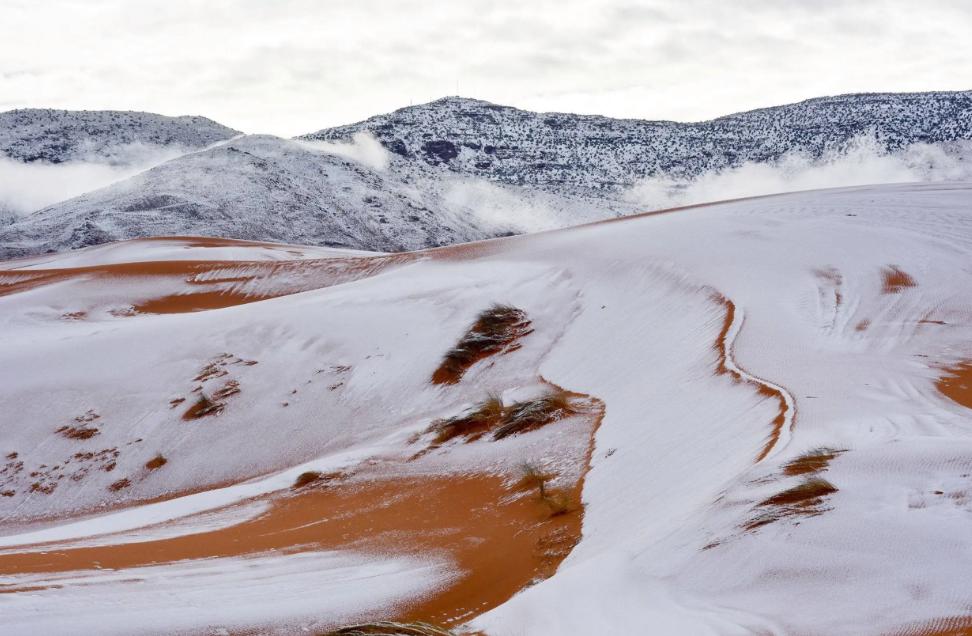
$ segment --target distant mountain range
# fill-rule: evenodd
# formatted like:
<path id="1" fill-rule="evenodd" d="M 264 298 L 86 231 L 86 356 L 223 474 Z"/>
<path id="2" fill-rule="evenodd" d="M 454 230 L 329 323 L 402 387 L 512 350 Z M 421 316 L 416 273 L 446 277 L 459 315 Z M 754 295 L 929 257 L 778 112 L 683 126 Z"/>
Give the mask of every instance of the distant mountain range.
<path id="1" fill-rule="evenodd" d="M 125 164 L 145 146 L 182 149 L 185 153 L 122 181 L 19 217 L 0 210 L 0 259 L 87 246 L 115 240 L 156 235 L 206 235 L 392 251 L 420 248 L 563 226 L 638 211 L 640 203 L 626 194 L 643 179 L 662 176 L 682 181 L 749 163 L 769 163 L 796 152 L 813 160 L 843 149 L 864 135 L 888 153 L 919 144 L 947 145 L 972 139 L 972 91 L 907 94 L 865 94 L 823 98 L 742 113 L 700 123 L 629 120 L 555 113 L 536 113 L 456 96 L 374 117 L 356 124 L 322 130 L 290 140 L 269 136 L 247 136 L 202 117 L 166 117 L 139 112 L 22 110 L 0 114 L 0 151 L 9 159 L 26 164 L 65 164 L 92 160 Z"/>

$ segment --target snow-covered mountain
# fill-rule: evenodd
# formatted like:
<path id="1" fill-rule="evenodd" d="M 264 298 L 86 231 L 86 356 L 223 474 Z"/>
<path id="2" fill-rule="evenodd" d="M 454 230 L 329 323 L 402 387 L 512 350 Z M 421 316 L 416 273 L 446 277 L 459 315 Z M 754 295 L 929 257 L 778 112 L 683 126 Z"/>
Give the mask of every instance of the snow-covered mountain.
<path id="1" fill-rule="evenodd" d="M 746 112 L 699 123 L 629 120 L 557 113 L 536 113 L 471 99 L 449 98 L 371 118 L 353 125 L 322 130 L 304 137 L 319 140 L 346 140 L 359 131 L 369 131 L 399 159 L 394 164 L 402 167 L 423 164 L 508 184 L 537 186 L 559 192 L 573 188 L 602 192 L 628 187 L 645 177 L 663 174 L 681 179 L 750 162 L 766 163 L 796 151 L 814 158 L 839 150 L 861 135 L 873 136 L 886 150 L 896 150 L 915 143 L 938 143 L 972 139 L 972 91 L 905 94 L 863 94 L 818 98 L 794 104 Z"/>
<path id="2" fill-rule="evenodd" d="M 45 109 L 19 109 L 0 113 L 0 156 L 23 162 L 37 162 L 60 163 L 79 160 L 126 164 L 145 153 L 145 147 L 175 147 L 189 150 L 201 148 L 239 134 L 239 132 L 204 117 L 194 116 L 170 117 L 151 113 L 123 111 L 76 111 Z"/>
<path id="3" fill-rule="evenodd" d="M 671 179 L 676 190 L 694 179 L 745 166 L 772 166 L 794 156 L 807 163 L 838 156 L 863 138 L 869 140 L 871 154 L 901 153 L 919 147 L 938 153 L 930 160 L 927 152 L 912 153 L 886 178 L 853 165 L 834 170 L 808 187 L 922 179 L 946 156 L 950 168 L 934 178 L 960 178 L 969 172 L 967 143 L 972 137 L 972 92 L 848 95 L 753 111 L 700 123 L 657 122 L 526 111 L 465 98 L 448 98 L 290 140 L 266 136 L 243 137 L 179 157 L 121 182 L 48 207 L 0 227 L 0 259 L 146 236 L 187 234 L 340 246 L 364 250 L 399 251 L 553 228 L 680 203 L 679 199 L 664 199 L 661 204 L 643 196 L 645 179 Z M 234 132 L 212 124 L 197 140 L 199 145 Z"/>
<path id="4" fill-rule="evenodd" d="M 126 238 L 169 235 L 199 235 L 346 247 L 376 251 L 397 251 L 476 240 L 534 229 L 548 229 L 578 221 L 600 219 L 608 212 L 586 210 L 581 200 L 480 182 L 449 174 L 408 178 L 399 172 L 378 169 L 304 143 L 270 136 L 250 135 L 168 161 L 118 183 L 47 208 L 0 230 L 0 256 L 20 256 L 53 250 L 84 247 Z"/>

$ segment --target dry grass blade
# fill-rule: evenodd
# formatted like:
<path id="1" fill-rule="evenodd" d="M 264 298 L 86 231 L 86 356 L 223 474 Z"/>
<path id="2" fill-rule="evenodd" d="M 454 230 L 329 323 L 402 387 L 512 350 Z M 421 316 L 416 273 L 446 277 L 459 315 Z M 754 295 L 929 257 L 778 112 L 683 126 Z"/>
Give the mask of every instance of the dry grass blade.
<path id="1" fill-rule="evenodd" d="M 797 457 L 784 465 L 782 473 L 787 476 L 796 476 L 813 473 L 817 473 L 826 469 L 832 460 L 845 451 L 822 447 L 807 452 Z"/>
<path id="2" fill-rule="evenodd" d="M 503 351 L 521 337 L 528 334 L 530 322 L 522 310 L 504 305 L 494 305 L 479 314 L 475 322 L 457 344 L 445 355 L 443 360 L 432 376 L 432 384 L 454 384 L 459 382 L 466 370 L 479 360 Z"/>
<path id="3" fill-rule="evenodd" d="M 556 420 L 575 414 L 577 411 L 568 394 L 562 391 L 553 393 L 534 399 L 516 403 L 510 406 L 505 413 L 502 425 L 495 430 L 493 435 L 494 439 L 501 439 L 516 434 L 534 430 Z"/>
<path id="4" fill-rule="evenodd" d="M 762 510 L 742 526 L 748 532 L 787 517 L 809 517 L 821 514 L 825 510 L 820 507 L 826 497 L 838 491 L 836 487 L 826 480 L 814 477 L 768 498 L 757 504 Z M 816 458 L 823 454 L 816 454 L 812 455 L 808 453 L 812 457 Z M 808 464 L 813 465 L 812 461 L 808 460 Z"/>
<path id="5" fill-rule="evenodd" d="M 300 474 L 296 479 L 292 487 L 292 488 L 297 489 L 318 481 L 322 478 L 322 473 L 315 471 L 308 471 Z"/>
<path id="6" fill-rule="evenodd" d="M 221 413 L 224 407 L 222 403 L 215 401 L 203 393 L 201 393 L 198 399 L 185 413 L 182 419 L 197 419 L 206 416 Z"/>
<path id="7" fill-rule="evenodd" d="M 453 632 L 424 622 L 402 623 L 387 621 L 382 621 L 345 627 L 321 634 L 320 636 L 454 636 Z"/>
<path id="8" fill-rule="evenodd" d="M 163 455 L 158 454 L 150 460 L 145 464 L 145 468 L 149 470 L 156 470 L 160 468 L 165 465 L 169 461 Z"/>
<path id="9" fill-rule="evenodd" d="M 811 507 L 820 503 L 823 498 L 834 493 L 838 490 L 835 486 L 826 480 L 819 478 L 812 478 L 798 485 L 781 492 L 761 502 L 759 506 L 784 506 L 802 508 Z"/>
<path id="10" fill-rule="evenodd" d="M 459 416 L 438 421 L 433 424 L 430 430 L 435 433 L 435 443 L 443 443 L 457 437 L 465 437 L 469 442 L 477 439 L 490 430 L 503 418 L 504 408 L 502 401 L 498 396 L 490 395 L 486 400 L 476 407 Z"/>
<path id="11" fill-rule="evenodd" d="M 547 486 L 551 476 L 545 473 L 532 463 L 524 463 L 520 468 L 522 475 L 516 487 L 532 489 L 536 488 L 540 500 L 549 508 L 551 517 L 568 513 L 574 509 L 573 503 L 569 494 L 561 491 L 553 491 Z"/>

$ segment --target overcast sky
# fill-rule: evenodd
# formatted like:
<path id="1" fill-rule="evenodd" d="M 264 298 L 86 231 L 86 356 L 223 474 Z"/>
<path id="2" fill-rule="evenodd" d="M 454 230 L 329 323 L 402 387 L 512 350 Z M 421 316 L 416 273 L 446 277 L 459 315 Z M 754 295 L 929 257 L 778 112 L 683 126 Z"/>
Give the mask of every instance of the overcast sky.
<path id="1" fill-rule="evenodd" d="M 963 90 L 972 88 L 972 2 L 965 0 L 650 0 L 644 2 L 545 0 L 351 0 L 0 0 L 0 111 L 20 107 L 146 110 L 170 115 L 201 114 L 247 132 L 295 135 L 455 93 L 526 108 L 654 119 L 695 120 L 827 94 L 869 91 Z"/>

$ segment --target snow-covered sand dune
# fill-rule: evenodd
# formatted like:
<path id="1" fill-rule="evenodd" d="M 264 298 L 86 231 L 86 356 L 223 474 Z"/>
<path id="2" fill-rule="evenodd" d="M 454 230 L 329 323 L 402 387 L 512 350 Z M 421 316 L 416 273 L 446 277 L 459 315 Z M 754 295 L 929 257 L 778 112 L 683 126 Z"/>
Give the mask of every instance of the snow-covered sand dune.
<path id="1" fill-rule="evenodd" d="M 278 246 L 221 244 L 174 265 L 185 245 L 147 241 L 4 264 L 0 283 L 0 511 L 5 529 L 0 564 L 0 628 L 90 633 L 92 623 L 53 623 L 50 607 L 72 607 L 136 634 L 274 625 L 285 631 L 374 618 L 427 618 L 489 634 L 708 633 L 932 634 L 972 626 L 972 428 L 965 380 L 948 378 L 972 357 L 972 184 L 860 187 L 735 201 L 394 257 L 321 253 Z M 437 419 L 453 417 L 494 394 L 508 407 L 559 387 L 569 392 L 576 409 L 546 427 L 501 439 L 435 442 L 427 431 Z M 456 384 L 433 384 L 432 373 L 481 312 L 497 302 L 525 311 L 531 330 L 502 352 L 477 361 Z M 578 492 L 584 505 L 548 514 L 516 482 L 521 464 L 535 465 L 565 492 Z M 481 572 L 534 558 L 536 567 L 491 586 Z M 152 595 L 201 608 L 170 619 Z M 290 491 L 296 477 L 311 470 L 321 474 L 318 491 Z M 201 394 L 215 404 L 212 416 L 194 417 Z M 322 597 L 282 601 L 310 586 Z M 328 594 L 351 594 L 355 603 L 339 604 Z M 429 510 L 427 519 L 406 519 L 410 510 Z M 203 292 L 206 302 L 175 302 Z"/>

